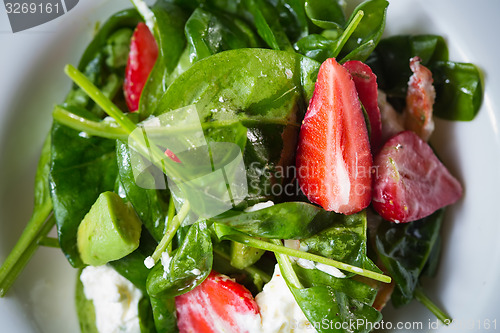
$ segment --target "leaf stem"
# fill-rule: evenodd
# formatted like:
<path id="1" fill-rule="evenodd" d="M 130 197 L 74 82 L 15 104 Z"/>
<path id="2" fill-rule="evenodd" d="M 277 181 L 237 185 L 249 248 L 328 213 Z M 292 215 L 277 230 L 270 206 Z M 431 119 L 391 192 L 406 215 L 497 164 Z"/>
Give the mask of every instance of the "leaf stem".
<path id="1" fill-rule="evenodd" d="M 130 134 L 136 129 L 136 125 L 129 119 L 126 116 L 123 112 L 90 81 L 88 80 L 86 76 L 73 66 L 69 64 L 65 66 L 65 73 L 97 104 L 110 116 L 114 118 L 117 122 L 126 132 Z"/>
<path id="2" fill-rule="evenodd" d="M 171 242 L 181 223 L 187 215 L 190 209 L 190 204 L 186 201 L 181 208 L 177 215 L 172 219 L 172 223 L 168 227 L 167 231 L 160 242 L 151 256 L 156 264 L 161 257 L 161 254 L 166 251 L 167 247 Z"/>
<path id="3" fill-rule="evenodd" d="M 418 286 L 415 290 L 414 294 L 415 298 L 434 314 L 443 324 L 447 325 L 451 324 L 452 320 L 452 318 L 441 309 L 427 297 L 420 286 Z"/>
<path id="4" fill-rule="evenodd" d="M 49 237 L 43 237 L 38 241 L 38 245 L 47 247 L 56 248 L 60 248 L 59 240 L 57 238 Z"/>
<path id="5" fill-rule="evenodd" d="M 288 283 L 297 289 L 302 289 L 303 287 L 298 278 L 292 266 L 290 258 L 288 255 L 283 254 L 275 252 L 276 258 L 280 267 L 281 273 L 288 281 Z M 281 241 L 277 239 L 272 239 L 271 241 L 273 244 L 281 246 Z"/>
<path id="6" fill-rule="evenodd" d="M 321 263 L 359 275 L 386 283 L 390 283 L 391 279 L 389 276 L 375 272 L 327 258 L 310 253 L 290 248 L 284 246 L 254 238 L 227 226 L 215 223 L 214 226 L 219 237 L 220 238 L 232 240 L 244 244 L 257 248 L 272 252 L 305 259 Z M 229 233 L 225 232 L 229 230 Z"/>
<path id="7" fill-rule="evenodd" d="M 18 276 L 24 268 L 38 247 L 39 240 L 45 237 L 55 224 L 55 218 L 50 216 L 52 209 L 52 202 L 48 199 L 33 215 L 25 228 L 18 241 L 0 268 L 0 297 L 3 297 L 10 288 Z"/>
<path id="8" fill-rule="evenodd" d="M 359 10 L 350 22 L 338 40 L 336 47 L 333 53 L 333 57 L 337 57 L 348 40 L 357 27 L 364 15 L 364 11 L 360 10 Z"/>
<path id="9" fill-rule="evenodd" d="M 56 106 L 53 111 L 52 115 L 55 120 L 64 125 L 76 130 L 85 132 L 92 136 L 97 136 L 110 139 L 126 139 L 129 135 L 121 126 L 114 122 L 100 121 L 93 121 L 77 115 L 58 106 Z"/>
<path id="10" fill-rule="evenodd" d="M 169 230 L 173 220 L 175 216 L 175 206 L 174 201 L 172 193 L 170 196 L 168 210 L 167 215 L 167 219 L 166 230 Z M 167 247 L 167 250 L 169 254 L 172 252 L 172 243 L 170 242 Z"/>

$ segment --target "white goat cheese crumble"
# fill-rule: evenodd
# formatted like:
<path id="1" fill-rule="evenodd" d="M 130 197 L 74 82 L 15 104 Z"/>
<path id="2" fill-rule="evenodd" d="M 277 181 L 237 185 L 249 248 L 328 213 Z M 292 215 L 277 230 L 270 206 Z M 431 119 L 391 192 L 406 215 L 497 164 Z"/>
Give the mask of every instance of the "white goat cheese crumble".
<path id="1" fill-rule="evenodd" d="M 262 321 L 262 327 L 260 332 L 265 333 L 312 333 L 317 332 L 305 316 L 300 308 L 282 276 L 278 265 L 276 265 L 272 279 L 263 287 L 263 291 L 258 294 L 255 298 L 260 310 Z"/>
<path id="2" fill-rule="evenodd" d="M 96 267 L 90 266 L 84 268 L 81 274 L 80 279 L 83 285 L 85 297 L 93 302 L 95 310 L 97 330 L 101 333 L 141 333 L 140 326 L 138 308 L 138 303 L 143 296 L 141 291 L 137 288 L 129 281 L 109 266 L 105 265 Z"/>

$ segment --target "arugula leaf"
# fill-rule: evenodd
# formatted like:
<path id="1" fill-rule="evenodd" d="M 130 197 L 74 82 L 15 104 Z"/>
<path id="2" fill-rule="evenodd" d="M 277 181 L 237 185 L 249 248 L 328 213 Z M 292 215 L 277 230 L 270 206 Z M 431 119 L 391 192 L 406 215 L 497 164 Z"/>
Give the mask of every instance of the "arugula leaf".
<path id="1" fill-rule="evenodd" d="M 168 271 L 166 274 L 162 263 L 158 264 L 151 270 L 147 280 L 147 286 L 148 294 L 153 297 L 164 297 L 168 298 L 183 294 L 191 290 L 201 283 L 209 274 L 211 270 L 213 261 L 212 242 L 206 221 L 199 221 L 191 226 L 181 246 L 173 252 L 171 259 L 168 266 Z"/>
<path id="2" fill-rule="evenodd" d="M 420 275 L 427 262 L 438 237 L 445 209 L 441 209 L 430 216 L 420 220 L 403 224 L 396 224 L 384 221 L 379 227 L 376 236 L 376 246 L 379 257 L 391 276 L 394 278 L 396 285 L 392 298 L 393 304 L 398 307 L 407 304 L 413 299 Z"/>

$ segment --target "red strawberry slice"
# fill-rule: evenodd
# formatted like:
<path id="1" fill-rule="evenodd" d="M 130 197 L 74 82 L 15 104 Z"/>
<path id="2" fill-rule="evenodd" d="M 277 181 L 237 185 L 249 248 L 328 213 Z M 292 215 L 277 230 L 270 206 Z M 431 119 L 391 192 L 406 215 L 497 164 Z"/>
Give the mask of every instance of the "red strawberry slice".
<path id="1" fill-rule="evenodd" d="M 142 22 L 137 25 L 131 40 L 129 56 L 127 61 L 124 85 L 124 92 L 127 105 L 130 111 L 133 112 L 138 110 L 140 97 L 144 86 L 157 59 L 158 55 L 158 48 L 154 37 L 147 26 Z"/>
<path id="2" fill-rule="evenodd" d="M 406 131 L 398 134 L 387 141 L 375 159 L 374 169 L 378 172 L 374 179 L 373 200 L 373 208 L 385 219 L 397 223 L 414 221 L 426 217 L 441 208 L 457 201 L 462 196 L 462 187 L 435 155 L 430 146 L 412 131 Z"/>
<path id="3" fill-rule="evenodd" d="M 355 84 L 358 95 L 367 113 L 370 124 L 371 133 L 370 134 L 370 139 L 372 152 L 377 152 L 382 144 L 382 130 L 381 113 L 378 104 L 378 91 L 377 78 L 369 66 L 359 61 L 352 60 L 342 64 L 350 73 Z"/>
<path id="4" fill-rule="evenodd" d="M 355 85 L 349 72 L 331 57 L 322 64 L 319 71 L 314 93 L 310 103 L 300 131 L 296 162 L 298 170 L 298 178 L 301 189 L 311 202 L 319 204 L 326 210 L 347 214 L 351 214 L 360 211 L 369 205 L 371 198 L 371 173 L 372 159 L 367 129 Z"/>
<path id="5" fill-rule="evenodd" d="M 177 311 L 177 322 L 180 333 L 189 333 L 193 332 L 200 333 L 215 333 L 226 332 L 241 333 L 254 332 L 261 322 L 258 306 L 251 293 L 243 286 L 224 275 L 215 272 L 211 272 L 204 282 L 190 292 L 176 297 L 175 300 Z"/>

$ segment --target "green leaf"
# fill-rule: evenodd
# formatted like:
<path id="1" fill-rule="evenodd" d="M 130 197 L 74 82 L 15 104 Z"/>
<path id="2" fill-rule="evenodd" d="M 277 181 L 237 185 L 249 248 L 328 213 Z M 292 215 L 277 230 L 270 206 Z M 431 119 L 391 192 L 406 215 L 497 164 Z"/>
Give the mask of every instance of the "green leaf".
<path id="1" fill-rule="evenodd" d="M 113 190 L 117 174 L 115 147 L 115 140 L 108 140 L 95 137 L 89 137 L 58 123 L 54 122 L 51 132 L 52 141 L 51 158 L 50 185 L 60 245 L 71 265 L 75 267 L 82 267 L 82 263 L 76 245 L 77 230 L 80 223 L 100 194 L 105 191 Z"/>
<path id="2" fill-rule="evenodd" d="M 293 268 L 302 285 L 306 287 L 321 286 L 327 286 L 336 291 L 341 292 L 352 298 L 369 305 L 373 304 L 377 291 L 377 290 L 363 283 L 350 278 L 337 278 L 333 276 L 316 269 L 306 269 L 294 264 Z"/>
<path id="3" fill-rule="evenodd" d="M 184 28 L 187 18 L 187 13 L 174 4 L 168 1 L 160 0 L 155 3 L 151 10 L 155 19 L 154 35 L 158 45 L 159 51 L 159 56 L 143 89 L 140 100 L 139 110 L 142 120 L 148 117 L 154 110 L 158 102 L 160 96 L 165 92 L 180 61 L 186 45 L 186 38 L 184 34 Z"/>
<path id="4" fill-rule="evenodd" d="M 243 21 L 225 14 L 224 13 L 212 12 L 198 7 L 192 14 L 186 23 L 185 30 L 189 48 L 191 61 L 195 62 L 221 51 L 249 47 L 258 47 L 258 38 L 247 24 Z"/>
<path id="5" fill-rule="evenodd" d="M 116 149 L 119 175 L 118 179 L 125 195 L 126 200 L 130 202 L 144 225 L 152 235 L 156 241 L 160 240 L 166 231 L 166 219 L 168 212 L 168 203 L 170 195 L 168 190 L 145 189 L 137 185 L 133 170 L 128 143 L 117 139 L 117 144 Z M 147 173 L 144 173 L 144 177 L 151 176 Z"/>
<path id="6" fill-rule="evenodd" d="M 285 169 L 294 162 L 295 147 L 300 123 L 305 113 L 307 102 L 312 94 L 319 64 L 312 60 L 294 53 L 260 49 L 242 49 L 222 52 L 199 61 L 175 80 L 162 98 L 155 113 L 157 115 L 191 105 L 195 104 L 203 128 L 219 128 L 216 139 L 205 130 L 205 136 L 215 141 L 226 137 L 233 138 L 241 133 L 243 127 L 248 128 L 247 137 L 251 144 L 247 144 L 243 153 L 245 165 L 250 168 L 247 172 L 249 191 L 249 200 L 259 201 L 272 197 L 271 188 L 274 179 L 272 173 Z M 222 124 L 233 124 L 223 128 Z M 234 127 L 238 122 L 242 125 Z"/>
<path id="7" fill-rule="evenodd" d="M 336 0 L 309 0 L 305 2 L 305 10 L 308 17 L 315 25 L 324 29 L 337 29 L 342 28 L 346 24 L 346 20 L 343 6 L 340 1 Z"/>
<path id="8" fill-rule="evenodd" d="M 81 271 L 80 269 L 77 276 L 75 291 L 75 300 L 76 310 L 79 322 L 81 333 L 99 333 L 96 324 L 96 320 L 95 309 L 92 301 L 87 299 L 84 294 L 83 285 L 80 279 Z"/>
<path id="9" fill-rule="evenodd" d="M 380 40 L 384 31 L 386 18 L 386 11 L 389 4 L 387 0 L 367 0 L 356 7 L 349 20 L 347 26 L 355 17 L 358 12 L 363 11 L 364 15 L 360 22 L 344 46 L 339 56 L 340 59 L 345 58 L 351 60 L 365 61 L 372 50 L 373 51 Z"/>
<path id="10" fill-rule="evenodd" d="M 407 35 L 398 35 L 381 40 L 373 53 L 367 61 L 367 63 L 377 75 L 377 81 L 380 88 L 386 92 L 392 97 L 406 98 L 408 80 L 412 73 L 409 66 L 409 62 L 410 58 L 417 56 L 422 59 L 421 63 L 425 66 L 431 66 L 439 61 L 448 61 L 448 51 L 446 43 L 441 36 L 431 35 L 417 35 L 413 36 Z"/>
<path id="11" fill-rule="evenodd" d="M 164 297 L 162 296 L 157 298 L 152 296 L 150 299 L 152 307 L 154 320 L 154 324 L 158 333 L 176 333 L 178 332 L 176 312 L 175 303 L 175 299 L 172 297 Z"/>
<path id="12" fill-rule="evenodd" d="M 133 30 L 140 21 L 140 17 L 136 10 L 128 9 L 117 13 L 111 16 L 100 28 L 98 32 L 87 47 L 80 60 L 78 68 L 83 73 L 95 84 L 100 88 L 106 88 L 109 93 L 112 93 L 111 98 L 115 97 L 115 94 L 119 93 L 116 100 L 121 106 L 125 107 L 123 96 L 121 89 L 117 89 L 123 81 L 124 72 L 122 67 L 116 68 L 116 56 L 120 57 L 124 53 L 123 48 L 117 53 L 116 47 L 112 47 L 111 51 L 109 46 L 116 42 L 117 32 L 128 30 Z M 102 118 L 103 113 L 80 88 L 74 85 L 64 102 L 70 105 L 76 105 L 85 108 Z M 113 87 L 105 86 L 112 83 Z M 123 40 L 121 44 L 123 47 Z"/>
<path id="13" fill-rule="evenodd" d="M 362 333 L 371 331 L 371 328 L 382 319 L 382 314 L 369 305 L 358 301 L 347 296 L 343 292 L 338 292 L 327 286 L 317 286 L 314 287 L 298 289 L 292 287 L 290 288 L 297 302 L 308 319 L 313 325 L 319 333 L 336 332 L 356 332 Z M 357 323 L 364 323 L 358 326 Z"/>
<path id="14" fill-rule="evenodd" d="M 279 14 L 275 7 L 265 0 L 242 0 L 249 13 L 253 16 L 253 20 L 258 33 L 263 40 L 267 43 L 269 47 L 275 50 L 282 50 L 293 51 L 292 45 L 281 24 L 279 18 Z"/>
<path id="15" fill-rule="evenodd" d="M 444 119 L 451 120 L 469 121 L 475 118 L 481 106 L 483 97 L 483 87 L 481 73 L 475 65 L 467 63 L 460 63 L 448 61 L 448 51 L 445 41 L 441 36 L 429 35 L 421 35 L 413 36 L 402 35 L 390 37 L 381 41 L 367 62 L 374 71 L 378 78 L 379 87 L 383 90 L 397 103 L 404 105 L 409 78 L 412 74 L 409 65 L 409 59 L 418 55 L 422 60 L 422 64 L 430 69 L 433 75 L 436 97 L 433 114 Z"/>
<path id="16" fill-rule="evenodd" d="M 317 206 L 303 202 L 288 202 L 277 204 L 270 207 L 251 212 L 229 211 L 210 220 L 227 225 L 254 236 L 261 237 L 279 239 L 302 239 L 311 236 L 333 224 L 338 215 L 332 212 L 328 212 Z"/>
<path id="17" fill-rule="evenodd" d="M 483 98 L 483 90 L 480 72 L 476 66 L 470 63 L 446 62 L 437 62 L 430 68 L 433 73 L 434 83 L 436 91 L 436 101 L 434 107 L 434 114 L 439 117 L 445 119 L 450 120 L 469 121 L 473 120 L 479 111 Z"/>
<path id="18" fill-rule="evenodd" d="M 157 264 L 150 273 L 147 280 L 147 286 L 148 294 L 153 297 L 163 297 L 167 298 L 177 296 L 185 293 L 191 290 L 201 283 L 208 275 L 211 271 L 213 258 L 212 243 L 206 222 L 200 221 L 191 226 L 186 236 L 182 245 L 173 253 L 166 273 L 162 263 Z"/>
<path id="19" fill-rule="evenodd" d="M 396 283 L 396 287 L 392 297 L 393 305 L 400 306 L 406 304 L 412 300 L 417 286 L 420 275 L 428 259 L 438 237 L 445 209 L 441 209 L 430 216 L 420 220 L 403 224 L 396 224 L 385 221 L 380 225 L 376 235 L 376 247 L 380 259 Z"/>
<path id="20" fill-rule="evenodd" d="M 333 226 L 311 237 L 301 240 L 301 243 L 308 248 L 308 252 L 320 255 L 369 270 L 380 271 L 367 256 L 367 237 L 366 233 L 367 229 L 366 210 L 362 212 L 350 215 L 335 214 L 331 217 L 333 221 Z"/>

